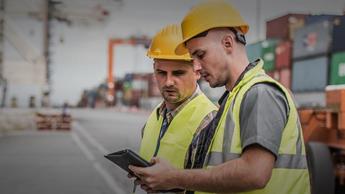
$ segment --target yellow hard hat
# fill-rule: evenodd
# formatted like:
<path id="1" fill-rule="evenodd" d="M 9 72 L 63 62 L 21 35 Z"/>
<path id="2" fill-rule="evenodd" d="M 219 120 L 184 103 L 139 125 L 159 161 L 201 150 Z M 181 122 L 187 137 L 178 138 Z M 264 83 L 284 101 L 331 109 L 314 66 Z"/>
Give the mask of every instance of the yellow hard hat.
<path id="1" fill-rule="evenodd" d="M 184 43 L 195 36 L 210 29 L 220 27 L 232 27 L 237 28 L 244 34 L 248 32 L 249 26 L 244 20 L 239 13 L 233 6 L 226 2 L 222 0 L 209 0 L 204 2 L 197 5 L 190 10 L 184 18 L 181 24 L 183 35 L 183 39 L 178 45 L 175 51 L 177 55 L 178 54 L 182 54 L 186 52 L 185 44 Z"/>
<path id="2" fill-rule="evenodd" d="M 173 24 L 165 27 L 154 36 L 151 42 L 151 44 L 147 52 L 147 56 L 154 59 L 160 59 L 179 60 L 183 60 L 190 61 L 191 59 L 187 49 L 185 48 L 184 48 L 183 54 L 179 55 L 175 54 L 175 49 L 177 46 L 182 40 L 182 33 L 181 26 L 179 25 Z"/>

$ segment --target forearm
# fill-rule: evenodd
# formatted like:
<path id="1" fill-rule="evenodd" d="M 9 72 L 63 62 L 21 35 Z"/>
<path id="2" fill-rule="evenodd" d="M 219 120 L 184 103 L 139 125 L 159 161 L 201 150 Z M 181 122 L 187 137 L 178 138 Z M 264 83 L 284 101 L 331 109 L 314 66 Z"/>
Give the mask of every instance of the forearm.
<path id="1" fill-rule="evenodd" d="M 179 188 L 188 190 L 210 192 L 215 193 L 225 193 L 249 191 L 264 188 L 269 181 L 270 180 L 275 159 L 273 154 L 257 146 L 251 146 L 244 151 L 240 158 L 229 161 L 209 169 L 201 169 L 183 170 L 177 169 L 171 166 L 166 162 L 158 158 L 154 158 L 154 164 L 152 167 L 144 168 L 130 166 L 130 169 L 139 177 L 140 177 L 144 184 L 154 191 L 167 190 L 175 188 Z"/>
<path id="2" fill-rule="evenodd" d="M 176 172 L 176 176 L 175 178 L 178 188 L 184 188 L 188 190 L 195 190 L 209 192 L 241 192 L 260 188 L 261 186 L 257 181 L 257 176 L 252 174 L 253 173 L 244 160 L 240 159 L 236 159 L 215 167 L 208 169 L 181 170 Z"/>

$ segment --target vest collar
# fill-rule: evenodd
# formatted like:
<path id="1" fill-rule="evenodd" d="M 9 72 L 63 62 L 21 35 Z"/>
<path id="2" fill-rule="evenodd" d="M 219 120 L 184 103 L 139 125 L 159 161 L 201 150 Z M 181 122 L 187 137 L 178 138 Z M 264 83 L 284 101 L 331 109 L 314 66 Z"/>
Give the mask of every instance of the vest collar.
<path id="1" fill-rule="evenodd" d="M 238 82 L 232 90 L 231 92 L 235 92 L 236 91 L 244 85 L 253 78 L 259 74 L 264 73 L 263 67 L 263 63 L 264 64 L 262 59 L 257 59 L 259 60 L 255 61 L 257 64 L 253 66 L 253 67 L 246 71 L 244 71 L 244 76 L 243 74 L 242 79 L 238 80 Z"/>
<path id="2" fill-rule="evenodd" d="M 248 65 L 244 71 L 241 74 L 235 84 L 233 88 L 230 92 L 227 90 L 226 90 L 218 101 L 218 104 L 221 106 L 228 97 L 229 93 L 235 91 L 250 80 L 255 76 L 261 71 L 263 71 L 263 60 L 261 59 L 257 59 L 257 60 L 249 64 Z"/>

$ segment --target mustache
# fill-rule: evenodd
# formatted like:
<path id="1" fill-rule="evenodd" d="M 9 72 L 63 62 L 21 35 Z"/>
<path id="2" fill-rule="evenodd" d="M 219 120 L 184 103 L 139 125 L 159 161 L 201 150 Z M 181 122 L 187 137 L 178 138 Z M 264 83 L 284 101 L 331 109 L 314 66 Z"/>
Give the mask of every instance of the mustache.
<path id="1" fill-rule="evenodd" d="M 175 92 L 179 90 L 177 88 L 172 86 L 173 87 L 163 87 L 162 90 L 165 91 L 170 91 L 168 92 L 173 91 Z"/>

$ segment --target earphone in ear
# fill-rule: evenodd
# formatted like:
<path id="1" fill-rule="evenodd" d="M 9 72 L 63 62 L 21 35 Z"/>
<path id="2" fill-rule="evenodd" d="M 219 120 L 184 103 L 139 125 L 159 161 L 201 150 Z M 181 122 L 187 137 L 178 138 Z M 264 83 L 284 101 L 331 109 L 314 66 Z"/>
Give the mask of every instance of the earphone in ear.
<path id="1" fill-rule="evenodd" d="M 246 40 L 244 34 L 240 33 L 241 32 L 236 32 L 236 37 L 237 41 L 238 41 L 244 45 L 246 45 Z"/>
<path id="2" fill-rule="evenodd" d="M 233 28 L 229 28 L 235 35 L 237 41 L 243 44 L 244 45 L 246 45 L 246 42 L 245 35 L 239 31 L 238 31 Z"/>

